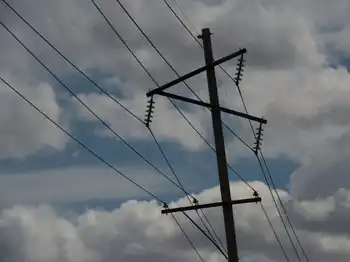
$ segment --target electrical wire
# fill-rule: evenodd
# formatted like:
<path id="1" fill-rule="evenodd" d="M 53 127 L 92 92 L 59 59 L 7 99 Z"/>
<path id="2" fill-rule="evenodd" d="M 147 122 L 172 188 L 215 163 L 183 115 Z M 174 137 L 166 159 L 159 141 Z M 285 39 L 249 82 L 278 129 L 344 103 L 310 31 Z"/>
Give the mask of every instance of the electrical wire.
<path id="1" fill-rule="evenodd" d="M 162 59 L 169 67 L 175 74 L 178 78 L 180 75 L 167 59 L 160 51 L 150 38 L 136 21 L 135 19 L 120 1 L 121 0 L 115 0 L 123 10 L 124 12 L 138 29 L 147 41 L 153 48 Z M 181 81 L 199 101 L 203 101 L 197 94 L 188 84 L 186 81 Z M 230 130 L 233 135 L 247 147 L 251 150 L 253 150 L 248 144 L 231 129 L 232 130 Z M 223 123 L 226 128 L 230 129 L 225 123 Z M 211 111 L 208 107 L 207 110 Z"/>
<path id="2" fill-rule="evenodd" d="M 143 123 L 143 121 L 123 105 L 106 91 L 101 87 L 74 64 L 60 51 L 46 38 L 37 30 L 21 15 L 8 3 L 4 0 L 3 1 L 3 3 L 5 3 L 7 7 L 11 9 L 22 21 L 26 24 L 43 40 L 58 54 L 67 62 L 73 67 L 90 82 L 99 89 L 106 95 L 110 98 L 120 106 L 131 115 L 141 122 Z M 212 228 L 213 231 L 214 229 L 203 212 L 203 217 L 204 215 L 205 219 L 211 228 Z M 208 228 L 199 214 L 198 214 L 201 220 L 210 234 L 211 234 L 210 230 Z M 181 184 L 179 188 L 186 192 L 185 193 L 187 196 L 188 194 L 184 189 L 184 188 Z M 214 230 L 214 232 L 215 236 L 218 238 L 215 232 Z M 219 243 L 220 241 L 222 246 L 222 243 L 220 239 L 219 238 Z M 214 237 L 211 235 L 213 240 Z M 177 178 L 178 182 L 181 182 L 178 180 Z M 47 69 L 49 68 L 44 67 Z M 28 48 L 27 51 L 29 51 Z M 140 157 L 143 158 L 143 156 Z"/>
<path id="3" fill-rule="evenodd" d="M 205 262 L 203 258 L 200 254 L 196 247 L 195 247 L 193 243 L 190 239 L 189 237 L 180 224 L 176 218 L 173 214 L 171 214 L 173 219 L 176 223 L 189 243 L 194 251 L 195 251 L 197 255 L 202 262 Z"/>
<path id="4" fill-rule="evenodd" d="M 159 84 L 153 76 L 140 60 L 126 42 L 123 38 L 118 32 L 106 16 L 101 9 L 96 3 L 94 0 L 90 0 L 97 10 L 102 16 L 110 27 L 114 32 L 123 44 L 141 67 L 150 78 L 157 87 L 161 87 L 160 86 Z M 251 188 L 254 192 L 255 193 L 256 191 L 242 176 L 229 165 L 228 166 L 247 186 Z M 179 113 L 183 116 L 185 116 L 184 115 L 176 105 L 175 107 Z M 195 130 L 198 135 L 199 131 L 195 129 L 193 123 L 189 125 Z M 172 105 L 176 104 L 169 98 L 168 98 Z M 190 122 L 186 117 L 185 119 L 188 123 Z M 214 151 L 215 153 L 215 149 L 211 146 L 210 146 Z M 201 134 L 200 136 L 202 139 L 204 138 Z M 210 143 L 205 142 L 208 144 Z"/>
<path id="5" fill-rule="evenodd" d="M 276 207 L 278 213 L 282 222 L 283 226 L 292 245 L 294 251 L 297 257 L 298 261 L 302 262 L 301 261 L 301 259 L 296 247 L 292 239 L 287 226 L 284 220 L 281 212 L 275 197 L 272 190 L 266 174 L 261 162 L 259 158 L 257 158 L 262 172 L 266 183 L 269 189 L 270 194 Z M 277 190 L 274 191 L 277 192 Z"/>
<path id="6" fill-rule="evenodd" d="M 89 81 L 98 88 L 106 95 L 123 108 L 127 112 L 138 120 L 143 123 L 143 121 L 137 116 L 128 109 L 102 88 L 94 81 L 81 70 L 76 66 L 54 46 L 33 27 L 22 17 L 21 17 L 17 11 L 12 8 L 7 2 L 3 0 L 4 3 L 13 11 L 36 33 L 52 48 L 72 66 Z M 49 71 L 49 73 L 65 87 L 66 87 L 64 83 L 53 74 L 51 70 L 47 67 L 18 39 L 4 24 L 0 22 L 3 27 L 28 51 L 45 69 Z M 111 129 L 108 124 L 99 117 L 80 100 L 75 94 L 70 91 L 70 89 L 66 88 L 70 93 L 94 115 L 102 123 L 109 129 L 114 133 Z M 114 170 L 124 176 L 124 175 L 110 165 L 88 148 L 81 143 L 71 135 L 69 136 L 99 159 L 104 163 L 105 163 Z M 159 201 L 165 203 L 153 194 L 141 187 L 137 184 L 131 180 L 126 177 L 129 181 L 133 183 Z M 37 107 L 24 97 L 20 96 L 32 105 L 36 109 L 40 111 Z M 70 134 L 66 132 L 61 128 L 54 122 L 53 123 L 68 135 Z M 115 133 L 116 137 L 117 135 L 123 142 L 123 140 L 119 135 Z M 1 79 L 4 83 L 8 85 L 8 83 Z M 49 117 L 48 120 L 53 121 Z M 144 160 L 146 159 L 141 156 Z M 206 215 L 203 213 L 204 217 Z M 207 218 L 205 219 L 209 222 Z M 170 64 L 167 65 L 171 66 Z M 243 140 L 240 141 L 244 142 Z"/>
<path id="7" fill-rule="evenodd" d="M 169 4 L 166 0 L 163 0 L 163 1 L 172 13 L 185 29 L 198 44 L 203 48 L 202 44 L 200 42 L 194 35 L 188 27 L 177 14 L 174 10 Z M 278 195 L 278 197 L 281 205 L 287 218 L 289 225 L 290 226 L 297 241 L 307 261 L 309 262 L 309 259 L 294 228 L 291 222 L 283 204 Z M 239 93 L 245 112 L 248 114 L 246 103 L 245 103 L 241 89 L 237 83 L 231 75 L 220 65 L 219 64 L 220 69 L 235 83 Z M 251 120 L 249 120 L 250 126 L 252 130 L 254 136 L 255 138 L 255 134 L 253 126 Z M 182 14 L 184 14 L 184 12 L 181 7 L 177 4 L 177 6 Z M 270 173 L 267 164 L 264 160 L 264 164 L 269 173 Z M 263 159 L 265 159 L 261 150 L 259 150 L 260 153 Z M 270 175 L 270 179 L 274 184 L 271 174 Z M 232 130 L 229 129 L 229 130 L 232 134 Z M 187 16 L 184 17 L 189 20 Z M 283 219 L 281 215 L 281 220 Z M 172 1 L 176 2 L 175 0 Z"/>
<path id="8" fill-rule="evenodd" d="M 268 221 L 269 225 L 272 230 L 277 242 L 278 242 L 279 245 L 282 251 L 284 256 L 288 262 L 290 261 L 284 248 L 281 241 L 280 240 L 275 229 L 274 228 L 270 219 L 262 203 L 260 203 L 260 205 L 265 216 L 267 221 Z"/>
<path id="9" fill-rule="evenodd" d="M 106 165 L 115 172 L 117 173 L 146 193 L 151 196 L 159 202 L 163 204 L 167 204 L 157 196 L 146 189 L 128 177 L 108 162 L 82 142 L 65 129 L 50 117 L 37 106 L 27 98 L 19 91 L 15 88 L 3 78 L 0 75 L 0 80 L 9 88 L 25 101 L 38 112 L 59 129 L 73 140 L 87 151 L 96 158 Z"/>
<path id="10" fill-rule="evenodd" d="M 151 79 L 155 84 L 158 88 L 160 86 L 153 76 L 151 74 L 137 57 L 133 51 L 131 49 L 126 42 L 117 31 L 98 5 L 96 3 L 94 0 L 90 0 L 97 10 L 102 16 L 110 27 L 116 34 L 117 36 L 144 70 Z M 155 49 L 158 53 L 163 59 L 177 75 L 178 75 L 176 71 L 165 58 L 160 52 L 150 39 L 144 32 L 141 28 L 131 16 L 124 7 L 119 1 L 116 1 L 120 4 L 124 11 L 126 11 L 128 15 L 141 32 Z M 256 191 L 250 186 L 248 182 L 241 177 L 231 166 L 230 169 L 234 171 L 254 192 L 255 193 Z M 182 116 L 185 116 L 173 102 L 171 99 L 168 100 L 172 103 Z M 189 126 L 194 127 L 186 117 L 185 120 L 191 125 Z M 198 130 L 194 129 L 196 131 L 198 135 L 199 134 Z M 201 135 L 200 136 L 201 138 L 205 138 Z M 189 89 L 191 90 L 190 86 Z M 209 144 L 208 142 L 205 143 Z"/>
<path id="11" fill-rule="evenodd" d="M 199 33 L 198 29 L 197 31 L 195 26 L 191 21 L 191 20 L 187 15 L 186 13 L 180 5 L 181 4 L 178 4 L 176 0 L 172 0 L 175 6 L 178 8 L 182 15 L 192 28 L 198 35 Z"/>
<path id="12" fill-rule="evenodd" d="M 203 45 L 191 31 L 188 27 L 178 15 L 167 1 L 168 0 L 163 0 L 163 1 L 168 8 L 178 21 L 190 35 L 197 43 L 203 50 Z M 231 133 L 232 134 L 249 149 L 253 152 L 254 151 L 250 145 L 249 145 L 234 132 L 228 125 L 223 122 L 223 124 Z M 234 79 L 221 64 L 218 64 L 219 68 L 235 83 L 240 95 L 241 99 L 243 99 L 243 97 L 240 87 L 239 87 Z M 184 11 L 182 9 L 179 4 L 175 3 L 178 7 L 182 14 L 184 14 L 186 18 L 189 22 L 191 25 L 190 19 L 186 16 Z M 247 109 L 243 100 L 243 103 L 245 110 Z M 172 1 L 176 2 L 175 0 Z M 251 123 L 250 119 L 249 122 Z"/>
<path id="13" fill-rule="evenodd" d="M 192 224 L 196 227 L 205 235 L 207 234 L 198 226 L 198 225 L 186 212 L 182 212 L 186 217 L 186 219 L 187 217 L 189 221 L 190 220 Z M 227 260 L 228 256 L 228 255 L 222 251 L 220 247 L 216 244 L 214 244 L 216 247 L 222 254 Z M 207 236 L 208 238 L 210 237 L 208 236 Z"/>
<path id="14" fill-rule="evenodd" d="M 170 101 L 175 108 L 182 116 L 185 120 L 197 134 L 209 147 L 215 154 L 216 152 L 216 151 L 214 147 L 210 144 L 198 130 L 191 122 L 180 110 L 172 100 L 170 100 Z M 228 168 L 243 182 L 255 193 L 256 191 L 249 183 L 248 181 L 244 179 L 242 175 L 237 171 L 228 163 L 227 164 Z"/>
<path id="15" fill-rule="evenodd" d="M 28 26 L 44 41 L 58 54 L 67 62 L 74 68 L 86 79 L 103 93 L 106 95 L 125 110 L 127 112 L 135 118 L 143 124 L 143 120 L 132 112 L 132 111 L 127 108 L 104 89 L 93 80 L 77 66 L 60 51 L 45 37 L 36 29 L 20 14 L 5 0 L 1 1 L 12 11 Z"/>
<path id="16" fill-rule="evenodd" d="M 68 92 L 96 118 L 109 130 L 117 137 L 130 149 L 136 154 L 146 163 L 165 178 L 171 183 L 177 187 L 181 190 L 182 190 L 181 186 L 180 186 L 171 179 L 163 172 L 147 159 L 140 153 L 129 143 L 122 137 L 107 123 L 100 117 L 85 103 L 79 98 L 79 96 L 74 93 L 60 78 L 37 57 L 11 30 L 2 22 L 0 20 L 0 25 L 10 34 L 14 37 L 19 44 L 42 66 L 48 71 L 50 75 L 56 79 Z"/>
<path id="17" fill-rule="evenodd" d="M 175 74 L 178 78 L 179 77 L 181 76 L 160 51 L 150 38 L 144 31 L 136 21 L 135 19 L 125 7 L 119 0 L 114 0 L 117 2 L 124 12 L 141 33 L 143 36 L 163 60 Z M 162 155 L 165 160 L 171 171 L 175 177 L 179 185 L 183 188 L 184 188 L 174 170 L 164 153 L 158 142 L 151 129 L 149 127 L 149 130 Z M 214 238 L 209 228 L 208 228 L 196 209 L 196 211 L 201 221 L 206 228 L 209 234 L 210 234 L 211 240 L 213 242 Z M 210 222 L 206 216 L 205 215 L 203 211 L 202 211 L 205 218 L 207 222 L 212 229 L 214 233 L 216 238 L 220 241 L 223 248 L 223 246 L 221 241 L 218 237 Z M 201 100 L 199 97 L 191 87 L 184 81 L 183 82 L 183 83 L 197 98 Z M 190 200 L 186 191 L 184 191 L 190 203 L 193 204 L 191 200 Z"/>
<path id="18" fill-rule="evenodd" d="M 199 226 L 198 226 L 200 230 L 214 245 L 214 246 L 218 247 L 218 244 L 214 238 L 218 239 L 218 240 L 221 245 L 221 249 L 220 247 L 218 248 L 221 253 L 223 253 L 223 250 L 227 253 L 223 244 L 214 229 L 209 220 L 205 214 L 202 209 L 202 214 L 209 226 L 212 230 L 215 236 L 215 238 L 214 237 L 210 230 L 203 219 L 200 215 L 197 209 L 195 211 L 199 218 L 201 222 L 204 226 L 208 233 L 207 235 Z M 167 157 L 166 156 L 161 146 L 150 127 L 148 127 L 151 134 L 157 146 L 168 166 L 171 171 L 176 179 L 178 183 L 183 189 L 183 191 L 188 200 L 191 205 L 195 205 L 196 204 L 193 204 L 199 202 L 195 198 L 191 196 L 192 197 L 192 201 L 191 202 L 190 196 L 185 190 L 183 185 Z"/>
<path id="19" fill-rule="evenodd" d="M 286 218 L 291 229 L 301 249 L 304 256 L 308 262 L 310 261 L 306 252 L 295 230 L 288 215 L 284 205 L 278 192 L 276 189 L 276 186 L 271 174 L 264 156 L 262 153 L 261 149 L 260 151 L 261 157 L 265 166 L 265 168 L 272 183 L 273 187 L 274 188 L 278 199 L 283 211 L 286 216 Z"/>
<path id="20" fill-rule="evenodd" d="M 19 91 L 10 84 L 3 78 L 0 75 L 0 80 L 10 89 L 27 103 L 44 117 L 51 123 L 87 151 L 93 156 L 99 160 L 115 172 L 123 177 L 131 183 L 164 205 L 168 204 L 162 200 L 157 196 L 146 189 L 131 179 L 112 165 L 82 142 L 65 129 L 59 124 L 44 112 L 37 106 L 27 98 Z M 173 218 L 183 234 L 184 234 L 187 240 L 195 251 L 202 262 L 204 262 L 204 260 L 190 239 L 173 214 L 172 213 Z"/>
<path id="21" fill-rule="evenodd" d="M 221 240 L 221 239 L 216 232 L 216 231 L 213 227 L 205 213 L 201 208 L 200 211 L 201 212 L 203 216 L 205 221 L 206 221 L 213 232 L 214 235 L 222 249 L 227 255 L 228 253 L 228 252 L 223 243 Z"/>

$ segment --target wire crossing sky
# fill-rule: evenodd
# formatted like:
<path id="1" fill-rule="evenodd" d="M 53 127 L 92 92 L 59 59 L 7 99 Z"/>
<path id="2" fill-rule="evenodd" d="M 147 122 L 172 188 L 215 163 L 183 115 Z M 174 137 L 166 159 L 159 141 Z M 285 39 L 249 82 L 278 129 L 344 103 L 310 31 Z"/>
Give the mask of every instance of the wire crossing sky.
<path id="1" fill-rule="evenodd" d="M 147 127 L 143 119 L 147 103 L 146 92 L 204 65 L 202 45 L 196 34 L 203 28 L 209 28 L 214 33 L 212 37 L 215 58 L 220 58 L 241 48 L 247 48 L 248 53 L 236 60 L 225 63 L 216 70 L 221 104 L 234 110 L 265 117 L 269 123 L 257 131 L 252 122 L 224 116 L 223 123 L 233 199 L 248 198 L 257 192 L 263 199 L 262 205 L 234 206 L 234 212 L 240 260 L 248 262 L 261 261 L 348 261 L 346 219 L 349 205 L 348 156 L 349 131 L 348 118 L 349 49 L 346 38 L 350 23 L 348 16 L 350 5 L 341 0 L 330 3 L 309 0 L 299 3 L 281 2 L 257 3 L 253 1 L 189 1 L 179 0 L 155 2 L 107 0 L 69 1 L 49 2 L 40 0 L 8 2 L 1 0 L 0 59 L 0 112 L 0 230 L 7 233 L 0 236 L 1 261 L 119 261 L 154 260 L 180 261 L 224 261 L 226 254 L 221 213 L 217 209 L 179 215 L 175 217 L 159 214 L 163 206 L 175 207 L 220 201 L 210 115 L 210 111 L 157 97 L 151 125 Z M 172 92 L 204 101 L 209 100 L 204 74 L 175 86 Z M 257 138 L 261 148 L 255 149 Z"/>

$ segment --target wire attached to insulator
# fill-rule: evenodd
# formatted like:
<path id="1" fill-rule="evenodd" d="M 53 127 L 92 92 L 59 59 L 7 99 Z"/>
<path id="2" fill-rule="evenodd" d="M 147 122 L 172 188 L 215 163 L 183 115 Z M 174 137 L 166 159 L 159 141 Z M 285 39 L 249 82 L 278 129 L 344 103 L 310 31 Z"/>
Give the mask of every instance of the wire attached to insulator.
<path id="1" fill-rule="evenodd" d="M 238 60 L 236 71 L 236 72 L 234 80 L 237 86 L 238 86 L 240 82 L 242 79 L 244 70 L 242 69 L 245 67 L 244 62 L 245 62 L 244 58 L 244 54 L 241 54 L 239 59 Z"/>
<path id="2" fill-rule="evenodd" d="M 259 150 L 261 149 L 261 145 L 264 128 L 263 130 L 262 125 L 264 124 L 260 123 L 259 128 L 257 128 L 256 138 L 254 150 L 255 155 L 257 155 Z"/>
<path id="3" fill-rule="evenodd" d="M 169 205 L 167 203 L 163 203 L 163 209 L 169 209 Z"/>
<path id="4" fill-rule="evenodd" d="M 153 96 L 151 96 L 150 100 L 146 103 L 148 103 L 146 110 L 145 121 L 144 119 L 146 127 L 150 127 L 149 126 L 152 121 L 154 110 L 155 106 L 154 105 L 155 103 L 153 99 Z"/>

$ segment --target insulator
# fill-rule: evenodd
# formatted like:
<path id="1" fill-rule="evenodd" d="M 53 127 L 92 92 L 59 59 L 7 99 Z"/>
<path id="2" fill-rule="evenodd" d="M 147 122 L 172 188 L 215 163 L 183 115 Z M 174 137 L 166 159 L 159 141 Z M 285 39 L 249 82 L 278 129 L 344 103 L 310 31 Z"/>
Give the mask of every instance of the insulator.
<path id="1" fill-rule="evenodd" d="M 153 97 L 152 95 L 150 99 L 147 103 L 149 104 L 146 107 L 145 122 L 145 124 L 148 128 L 149 126 L 152 121 L 153 115 L 152 115 L 154 112 L 155 107 L 154 105 L 155 103 L 153 99 Z"/>
<path id="2" fill-rule="evenodd" d="M 200 202 L 195 198 L 193 196 L 193 203 L 196 205 Z"/>
<path id="3" fill-rule="evenodd" d="M 240 85 L 239 84 L 242 79 L 244 70 L 243 69 L 245 60 L 244 59 L 244 54 L 241 54 L 240 58 L 238 60 L 235 76 L 234 80 L 235 80 L 236 85 Z"/>
<path id="4" fill-rule="evenodd" d="M 254 146 L 254 151 L 255 155 L 257 155 L 259 150 L 261 149 L 262 141 L 263 131 L 262 124 L 261 122 L 258 129 L 257 127 L 256 140 L 254 143 L 255 147 Z"/>

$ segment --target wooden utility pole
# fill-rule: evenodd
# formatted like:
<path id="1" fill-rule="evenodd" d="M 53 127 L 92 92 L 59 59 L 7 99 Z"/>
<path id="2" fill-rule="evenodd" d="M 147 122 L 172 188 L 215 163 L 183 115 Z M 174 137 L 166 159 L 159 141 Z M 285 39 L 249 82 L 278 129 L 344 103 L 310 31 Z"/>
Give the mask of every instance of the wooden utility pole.
<path id="1" fill-rule="evenodd" d="M 221 59 L 214 61 L 211 40 L 211 34 L 209 28 L 204 28 L 199 38 L 203 40 L 203 45 L 206 65 L 162 86 L 147 93 L 147 97 L 151 97 L 151 104 L 153 104 L 153 95 L 160 95 L 198 105 L 206 107 L 211 109 L 217 161 L 221 195 L 221 202 L 175 208 L 172 209 L 166 208 L 161 213 L 166 214 L 177 212 L 183 212 L 187 211 L 213 207 L 222 206 L 223 212 L 229 262 L 238 262 L 238 256 L 236 238 L 232 205 L 237 204 L 260 202 L 261 198 L 255 193 L 253 198 L 236 200 L 231 200 L 230 184 L 228 174 L 224 140 L 221 117 L 221 112 L 224 112 L 255 121 L 261 124 L 266 124 L 267 120 L 257 117 L 233 110 L 221 107 L 219 101 L 215 71 L 215 66 L 220 64 L 233 58 L 244 54 L 247 49 L 242 49 Z M 192 77 L 206 70 L 209 93 L 210 103 L 208 103 L 166 92 L 164 90 L 174 85 Z M 151 121 L 151 114 L 147 114 L 146 119 L 146 125 Z"/>
<path id="2" fill-rule="evenodd" d="M 213 107 L 211 111 L 214 135 L 219 179 L 220 183 L 221 199 L 224 202 L 230 202 L 231 200 L 230 186 L 228 174 L 224 139 L 222 127 L 221 114 L 219 106 L 219 102 L 216 78 L 215 73 L 215 69 L 213 65 L 213 56 L 210 30 L 207 28 L 202 30 L 202 35 L 199 37 L 203 39 L 203 44 L 206 64 L 208 67 L 206 71 L 209 93 L 210 103 Z M 223 204 L 223 212 L 225 229 L 229 262 L 238 262 L 237 248 L 232 205 L 228 204 Z"/>

